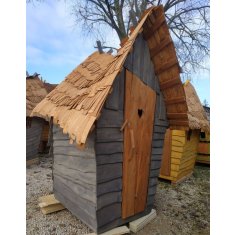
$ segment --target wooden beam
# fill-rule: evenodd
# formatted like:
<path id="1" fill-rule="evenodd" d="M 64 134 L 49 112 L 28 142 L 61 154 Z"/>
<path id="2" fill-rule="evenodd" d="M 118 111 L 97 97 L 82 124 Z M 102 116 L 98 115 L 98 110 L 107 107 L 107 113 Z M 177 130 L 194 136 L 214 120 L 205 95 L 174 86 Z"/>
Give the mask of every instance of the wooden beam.
<path id="1" fill-rule="evenodd" d="M 162 42 L 160 42 L 160 44 L 155 46 L 154 48 L 150 50 L 150 53 L 151 59 L 161 51 L 173 41 L 171 39 L 168 35 L 167 38 L 166 36 Z"/>
<path id="2" fill-rule="evenodd" d="M 169 120 L 169 124 L 171 125 L 180 126 L 188 126 L 189 124 L 187 120 L 181 121 L 183 120 Z"/>
<path id="3" fill-rule="evenodd" d="M 155 21 L 154 25 L 150 28 L 149 27 L 144 33 L 144 39 L 147 40 L 152 36 L 153 36 L 155 32 L 159 29 L 162 24 L 166 22 L 165 18 L 164 13 L 160 15 L 158 15 L 160 16 L 156 18 Z M 146 25 L 146 26 L 145 26 L 147 29 L 147 23 Z"/>
<path id="4" fill-rule="evenodd" d="M 158 75 L 163 72 L 172 67 L 175 65 L 178 65 L 178 62 L 176 58 L 173 58 L 169 60 L 165 63 L 159 68 L 156 68 L 155 71 Z"/>
<path id="5" fill-rule="evenodd" d="M 187 119 L 188 117 L 187 113 L 167 113 L 168 120 L 169 119 Z"/>
<path id="6" fill-rule="evenodd" d="M 186 101 L 185 97 L 183 96 L 174 98 L 170 99 L 167 100 L 166 98 L 165 101 L 166 105 L 169 105 L 179 103 L 185 103 Z"/>
<path id="7" fill-rule="evenodd" d="M 65 209 L 65 208 L 59 201 L 55 199 L 54 194 L 50 194 L 52 195 L 43 196 L 39 198 L 39 206 L 41 209 L 42 213 L 46 215 L 47 214 L 58 211 Z"/>
<path id="8" fill-rule="evenodd" d="M 154 219 L 156 218 L 156 210 L 152 209 L 152 210 L 149 214 L 138 219 L 129 223 L 130 230 L 135 233 L 136 233 L 140 230 L 142 229 L 149 223 Z"/>
<path id="9" fill-rule="evenodd" d="M 181 85 L 181 80 L 179 78 L 175 78 L 164 82 L 160 82 L 159 85 L 160 85 L 160 89 L 163 90 L 173 87 L 176 85 Z"/>
<path id="10" fill-rule="evenodd" d="M 117 235 L 128 234 L 130 233 L 130 229 L 126 226 L 120 226 L 122 227 L 118 227 L 113 229 L 99 235 Z M 90 234 L 86 234 L 89 235 L 97 235 L 97 233 L 88 233 Z"/>

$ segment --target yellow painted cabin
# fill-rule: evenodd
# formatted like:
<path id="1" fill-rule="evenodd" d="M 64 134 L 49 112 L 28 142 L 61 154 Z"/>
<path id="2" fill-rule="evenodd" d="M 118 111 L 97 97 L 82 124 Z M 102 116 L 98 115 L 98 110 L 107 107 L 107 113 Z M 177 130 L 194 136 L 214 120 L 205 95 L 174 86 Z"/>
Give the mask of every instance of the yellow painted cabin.
<path id="1" fill-rule="evenodd" d="M 182 182 L 184 179 L 192 174 L 196 160 L 198 156 L 198 151 L 200 140 L 200 132 L 204 132 L 208 137 L 209 129 L 209 123 L 206 117 L 206 114 L 202 106 L 194 88 L 188 80 L 184 85 L 184 87 L 188 109 L 189 129 L 188 131 L 184 130 L 177 130 L 167 129 L 165 136 L 164 143 L 163 151 L 161 168 L 159 177 L 165 179 L 169 180 L 173 183 Z"/>
<path id="2" fill-rule="evenodd" d="M 201 132 L 200 137 L 200 141 L 198 145 L 198 152 L 196 160 L 196 162 L 207 164 L 210 164 L 210 134 L 204 133 L 206 132 Z M 203 105 L 204 110 L 205 110 L 208 121 L 210 122 L 210 107 L 204 106 Z"/>

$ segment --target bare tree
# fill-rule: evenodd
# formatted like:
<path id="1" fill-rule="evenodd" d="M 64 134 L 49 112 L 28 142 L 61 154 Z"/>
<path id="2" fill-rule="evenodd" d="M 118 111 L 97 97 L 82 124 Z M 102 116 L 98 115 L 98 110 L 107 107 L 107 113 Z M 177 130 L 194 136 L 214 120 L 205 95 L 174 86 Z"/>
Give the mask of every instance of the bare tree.
<path id="1" fill-rule="evenodd" d="M 198 69 L 205 68 L 204 61 L 208 58 L 210 50 L 209 44 L 210 38 L 210 32 L 209 9 L 210 9 L 209 0 L 71 0 L 72 12 L 73 15 L 77 24 L 82 24 L 84 32 L 93 33 L 104 26 L 108 26 L 115 30 L 121 42 L 128 34 L 131 26 L 136 26 L 143 12 L 150 6 L 163 4 L 168 25 L 170 29 L 172 37 L 175 43 L 178 57 L 184 72 L 187 73 L 194 71 Z"/>

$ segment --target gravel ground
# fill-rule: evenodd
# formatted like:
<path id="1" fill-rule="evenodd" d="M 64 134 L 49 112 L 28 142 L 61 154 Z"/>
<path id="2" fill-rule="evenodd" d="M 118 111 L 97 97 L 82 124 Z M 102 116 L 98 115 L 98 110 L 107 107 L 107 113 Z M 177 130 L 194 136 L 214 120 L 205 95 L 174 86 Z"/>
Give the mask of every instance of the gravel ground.
<path id="1" fill-rule="evenodd" d="M 157 212 L 157 217 L 142 230 L 137 233 L 137 235 L 206 235 L 210 233 L 210 184 L 209 180 L 210 176 L 210 168 L 206 166 L 196 166 L 193 175 L 187 180 L 176 186 L 172 186 L 169 182 L 159 181 L 157 192 L 155 198 L 155 208 Z M 39 165 L 34 165 L 27 167 L 26 191 L 26 218 L 27 234 L 30 235 L 42 234 L 49 235 L 74 235 L 91 233 L 92 231 L 83 223 L 74 216 L 67 210 L 63 210 L 58 212 L 46 215 L 43 215 L 38 207 L 38 198 L 41 196 L 53 193 L 52 188 L 52 160 L 46 156 L 42 156 Z"/>

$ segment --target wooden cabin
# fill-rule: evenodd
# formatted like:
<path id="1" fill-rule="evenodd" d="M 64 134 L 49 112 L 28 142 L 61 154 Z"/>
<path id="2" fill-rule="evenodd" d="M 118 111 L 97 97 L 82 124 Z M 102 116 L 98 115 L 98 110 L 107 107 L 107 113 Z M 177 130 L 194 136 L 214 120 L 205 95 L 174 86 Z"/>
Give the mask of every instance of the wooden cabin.
<path id="1" fill-rule="evenodd" d="M 182 181 L 187 177 L 191 175 L 193 171 L 197 155 L 198 145 L 200 138 L 200 132 L 209 133 L 209 123 L 207 119 L 206 114 L 202 106 L 196 91 L 190 82 L 186 81 L 184 87 L 188 109 L 189 129 L 188 131 L 182 130 L 176 130 L 171 128 L 167 129 L 165 136 L 164 143 L 164 148 L 163 152 L 162 163 L 159 177 L 165 179 L 169 180 L 173 183 L 176 183 Z"/>
<path id="2" fill-rule="evenodd" d="M 209 133 L 201 132 L 200 134 L 200 138 L 198 146 L 198 152 L 196 160 L 196 162 L 208 164 L 210 164 L 210 135 Z M 204 106 L 202 107 L 204 108 L 207 118 L 208 122 L 210 122 L 210 107 Z"/>
<path id="3" fill-rule="evenodd" d="M 65 207 L 97 233 L 101 233 L 143 216 L 150 212 L 153 207 L 162 154 L 164 135 L 168 126 L 174 129 L 188 129 L 187 107 L 184 90 L 180 77 L 180 69 L 174 48 L 165 19 L 163 6 L 151 8 L 146 12 L 137 26 L 115 56 L 104 53 L 95 52 L 76 68 L 42 101 L 34 109 L 32 115 L 49 120 L 53 118 L 53 188 L 55 196 Z M 178 118 L 171 114 L 176 113 Z"/>
<path id="4" fill-rule="evenodd" d="M 32 111 L 38 103 L 44 99 L 48 93 L 44 87 L 43 82 L 39 78 L 37 73 L 31 76 L 26 76 L 26 165 L 28 165 L 39 162 L 38 153 L 43 151 L 48 140 L 48 131 L 49 127 L 48 122 L 41 118 L 35 117 L 30 117 Z"/>

